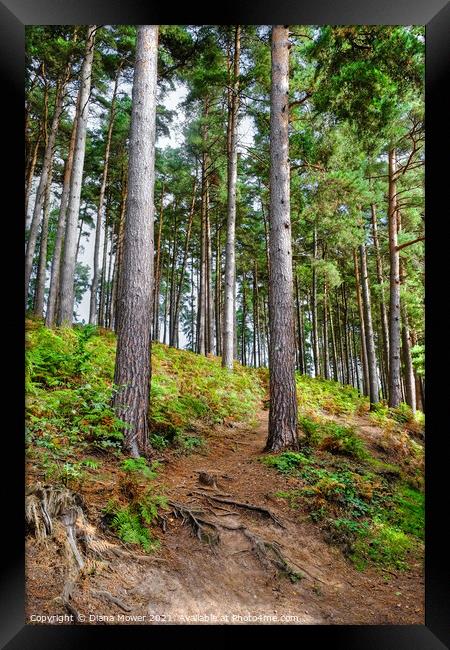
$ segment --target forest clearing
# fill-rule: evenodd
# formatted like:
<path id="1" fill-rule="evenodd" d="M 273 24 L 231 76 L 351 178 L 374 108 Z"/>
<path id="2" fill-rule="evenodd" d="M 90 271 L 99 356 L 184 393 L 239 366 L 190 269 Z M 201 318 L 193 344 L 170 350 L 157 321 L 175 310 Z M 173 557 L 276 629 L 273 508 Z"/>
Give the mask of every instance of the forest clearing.
<path id="1" fill-rule="evenodd" d="M 26 27 L 25 193 L 26 209 L 25 301 L 26 321 L 26 621 L 35 624 L 424 624 L 424 463 L 425 427 L 423 27 L 417 26 L 331 26 L 37 25 Z"/>

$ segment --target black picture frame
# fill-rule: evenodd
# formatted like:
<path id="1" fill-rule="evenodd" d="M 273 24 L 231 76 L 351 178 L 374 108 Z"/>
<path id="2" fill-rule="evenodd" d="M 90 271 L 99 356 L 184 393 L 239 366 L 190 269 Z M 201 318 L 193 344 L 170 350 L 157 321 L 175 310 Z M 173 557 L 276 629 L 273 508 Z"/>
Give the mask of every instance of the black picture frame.
<path id="1" fill-rule="evenodd" d="M 439 413 L 446 409 L 448 400 L 445 382 L 438 374 L 441 368 L 448 373 L 448 353 L 445 348 L 447 329 L 441 310 L 446 306 L 444 267 L 448 245 L 442 231 L 448 209 L 448 165 L 439 155 L 441 151 L 448 156 L 450 106 L 443 98 L 449 83 L 448 73 L 450 58 L 450 7 L 445 0 L 355 0 L 298 2 L 294 0 L 266 0 L 252 5 L 250 0 L 233 1 L 209 7 L 185 3 L 183 7 L 130 0 L 0 0 L 0 72 L 2 93 L 3 157 L 7 156 L 8 163 L 3 173 L 3 199 L 12 198 L 11 207 L 2 214 L 10 232 L 4 236 L 5 248 L 13 252 L 12 260 L 5 268 L 4 305 L 8 306 L 8 316 L 3 315 L 7 344 L 13 351 L 13 363 L 4 363 L 2 374 L 9 378 L 3 406 L 10 416 L 9 426 L 3 428 L 3 468 L 10 467 L 11 473 L 7 481 L 2 474 L 3 567 L 0 596 L 0 645 L 12 650 L 103 647 L 112 643 L 137 643 L 136 634 L 154 644 L 176 633 L 184 644 L 189 638 L 197 642 L 211 634 L 226 642 L 236 633 L 249 633 L 249 627 L 222 626 L 219 631 L 213 626 L 127 626 L 42 626 L 24 625 L 25 592 L 23 504 L 25 491 L 23 425 L 24 421 L 23 374 L 24 329 L 22 260 L 23 250 L 23 179 L 24 26 L 31 24 L 237 24 L 271 24 L 277 22 L 292 24 L 426 24 L 426 198 L 427 220 L 426 268 L 427 428 L 426 457 L 426 623 L 422 626 L 263 626 L 267 641 L 279 639 L 287 629 L 305 649 L 321 645 L 344 649 L 434 650 L 450 647 L 450 611 L 446 495 L 449 455 L 446 448 L 448 434 L 439 421 Z M 12 139 L 9 145 L 4 145 L 6 136 Z M 438 292 L 441 281 L 444 292 Z"/>

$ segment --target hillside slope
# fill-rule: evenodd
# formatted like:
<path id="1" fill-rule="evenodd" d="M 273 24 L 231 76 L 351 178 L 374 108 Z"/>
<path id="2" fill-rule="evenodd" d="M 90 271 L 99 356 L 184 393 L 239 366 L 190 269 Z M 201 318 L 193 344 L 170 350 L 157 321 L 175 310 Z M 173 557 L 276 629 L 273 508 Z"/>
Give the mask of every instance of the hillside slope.
<path id="1" fill-rule="evenodd" d="M 404 407 L 392 412 L 382 406 L 374 413 L 368 413 L 368 403 L 353 388 L 298 376 L 300 451 L 271 455 L 262 453 L 267 433 L 267 371 L 239 367 L 232 376 L 221 368 L 218 358 L 206 358 L 158 344 L 153 348 L 152 426 L 153 453 L 149 459 L 127 459 L 120 451 L 122 428 L 109 407 L 114 359 L 114 335 L 88 328 L 50 332 L 31 320 L 28 324 L 27 397 L 27 614 L 73 616 L 89 623 L 184 623 L 188 622 L 269 623 L 423 623 L 423 447 L 421 418 L 413 419 Z"/>

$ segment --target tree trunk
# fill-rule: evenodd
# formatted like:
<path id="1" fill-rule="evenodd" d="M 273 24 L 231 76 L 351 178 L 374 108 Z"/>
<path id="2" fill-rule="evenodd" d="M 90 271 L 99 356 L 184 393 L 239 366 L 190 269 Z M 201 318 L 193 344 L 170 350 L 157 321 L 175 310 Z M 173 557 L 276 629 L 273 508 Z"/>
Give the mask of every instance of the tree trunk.
<path id="1" fill-rule="evenodd" d="M 359 393 L 361 392 L 361 386 L 359 369 L 358 364 L 358 351 L 356 341 L 355 324 L 355 320 L 353 316 L 353 310 L 351 316 L 352 325 L 351 329 L 352 337 L 351 335 L 352 341 L 353 358 L 354 364 L 354 373 L 356 381 L 356 387 Z"/>
<path id="2" fill-rule="evenodd" d="M 236 25 L 235 32 L 233 86 L 229 117 L 230 149 L 228 160 L 228 194 L 226 251 L 224 281 L 224 304 L 223 327 L 222 360 L 222 366 L 233 371 L 235 313 L 235 233 L 236 211 L 237 165 L 237 129 L 239 101 L 238 97 L 239 83 L 240 32 L 240 26 Z"/>
<path id="3" fill-rule="evenodd" d="M 299 290 L 298 279 L 297 275 L 294 276 L 295 290 L 296 301 L 297 319 L 297 327 L 298 349 L 298 358 L 299 362 L 298 366 L 301 374 L 305 374 L 305 366 L 304 343 L 304 335 L 301 303 Z"/>
<path id="4" fill-rule="evenodd" d="M 365 245 L 360 245 L 361 276 L 363 305 L 366 345 L 367 359 L 369 379 L 369 396 L 371 407 L 379 401 L 379 392 L 375 346 L 371 308 L 371 301 L 367 265 L 366 250 Z"/>
<path id="5" fill-rule="evenodd" d="M 332 346 L 332 356 L 333 376 L 334 382 L 339 380 L 338 374 L 337 353 L 335 331 L 334 326 L 332 306 L 333 305 L 329 304 L 329 315 L 331 336 Z"/>
<path id="6" fill-rule="evenodd" d="M 242 280 L 242 305 L 241 340 L 241 361 L 242 365 L 247 365 L 246 348 L 246 324 L 247 308 L 246 301 L 247 303 L 246 294 L 246 279 L 244 273 Z"/>
<path id="7" fill-rule="evenodd" d="M 289 113 L 289 51 L 288 26 L 277 25 L 272 27 L 272 70 L 270 126 L 270 236 L 269 315 L 270 341 L 269 355 L 270 395 L 269 427 L 266 451 L 277 451 L 288 447 L 297 448 L 297 401 L 295 375 L 295 347 L 291 227 L 290 218 L 289 139 L 288 135 Z"/>
<path id="8" fill-rule="evenodd" d="M 104 312 L 104 326 L 109 328 L 111 320 L 110 317 L 110 308 L 112 296 L 112 276 L 111 278 L 112 271 L 113 249 L 113 228 L 111 228 L 110 241 L 110 245 L 108 265 L 108 270 L 106 286 L 106 296 Z"/>
<path id="9" fill-rule="evenodd" d="M 36 286 L 33 312 L 35 316 L 42 318 L 44 313 L 44 304 L 46 277 L 47 261 L 48 227 L 49 223 L 50 205 L 51 194 L 52 172 L 50 169 L 45 195 L 43 210 L 43 218 L 41 226 L 41 230 L 39 252 L 39 258 L 36 282 Z"/>
<path id="10" fill-rule="evenodd" d="M 204 355 L 206 351 L 205 331 L 206 301 L 206 208 L 207 193 L 206 188 L 207 181 L 206 178 L 206 154 L 203 152 L 202 161 L 202 179 L 201 202 L 200 254 L 200 274 L 198 304 L 197 333 L 197 353 Z M 204 111 L 207 115 L 207 104 Z M 204 132 L 204 141 L 207 138 Z"/>
<path id="11" fill-rule="evenodd" d="M 175 326 L 174 319 L 175 297 L 176 269 L 178 254 L 178 225 L 177 204 L 177 200 L 175 200 L 174 209 L 174 224 L 173 228 L 174 234 L 174 238 L 172 252 L 172 258 L 169 262 L 170 275 L 169 294 L 170 299 L 169 302 L 169 346 L 174 347 L 175 345 Z"/>
<path id="12" fill-rule="evenodd" d="M 105 327 L 105 296 L 107 288 L 106 277 L 107 258 L 108 242 L 108 233 L 110 217 L 109 212 L 110 195 L 108 195 L 105 211 L 105 225 L 102 258 L 102 262 L 100 276 L 100 288 L 98 322 L 98 326 Z"/>
<path id="13" fill-rule="evenodd" d="M 402 398 L 401 393 L 400 344 L 400 276 L 399 253 L 397 249 L 398 241 L 397 227 L 398 223 L 398 212 L 396 192 L 397 167 L 396 152 L 393 148 L 389 153 L 389 198 L 388 209 L 389 231 L 390 269 L 390 302 L 389 325 L 389 407 L 397 407 L 400 403 Z"/>
<path id="14" fill-rule="evenodd" d="M 115 104 L 118 84 L 120 73 L 120 66 L 115 78 L 113 94 L 110 107 L 108 128 L 106 142 L 103 170 L 98 204 L 93 263 L 93 276 L 91 288 L 89 323 L 95 325 L 97 322 L 97 298 L 99 274 L 99 268 L 98 268 L 100 244 L 102 220 L 104 209 L 104 201 L 108 172 L 111 141 L 115 115 Z M 105 229 L 105 238 L 106 236 L 106 227 Z"/>
<path id="15" fill-rule="evenodd" d="M 352 370 L 350 360 L 349 340 L 348 333 L 348 309 L 347 298 L 346 285 L 344 282 L 342 286 L 343 308 L 343 330 L 344 352 L 344 356 L 346 376 L 346 383 L 351 385 L 352 381 L 351 378 L 352 374 Z"/>
<path id="16" fill-rule="evenodd" d="M 317 283 L 315 262 L 317 258 L 317 229 L 314 223 L 313 238 L 313 255 L 312 278 L 312 336 L 313 352 L 314 372 L 316 377 L 320 376 L 321 372 L 320 367 L 320 361 L 319 350 L 318 335 L 317 312 Z"/>
<path id="17" fill-rule="evenodd" d="M 371 205 L 372 226 L 372 230 L 375 254 L 376 259 L 377 279 L 380 289 L 381 296 L 380 301 L 380 307 L 382 330 L 384 350 L 384 359 L 386 372 L 388 373 L 389 357 L 389 329 L 388 320 L 383 282 L 384 282 L 382 260 L 379 245 L 376 209 L 374 204 Z"/>
<path id="18" fill-rule="evenodd" d="M 63 261 L 62 261 L 58 320 L 58 324 L 72 324 L 74 303 L 74 278 L 76 262 L 76 231 L 78 222 L 85 151 L 86 137 L 93 57 L 96 25 L 88 26 L 85 56 L 80 75 L 80 84 L 77 129 L 69 199 L 67 213 L 67 221 L 65 231 Z"/>
<path id="19" fill-rule="evenodd" d="M 188 255 L 194 213 L 195 209 L 195 205 L 197 184 L 195 179 L 193 187 L 193 193 L 191 207 L 188 220 L 182 263 L 180 271 L 180 278 L 175 300 L 174 313 L 173 319 L 175 327 L 178 327 L 180 309 L 181 295 L 182 294 L 184 277 Z M 172 333 L 172 338 L 175 339 L 175 332 Z"/>
<path id="20" fill-rule="evenodd" d="M 165 187 L 163 182 L 161 193 L 159 223 L 156 256 L 154 275 L 155 279 L 154 286 L 153 315 L 153 326 L 152 330 L 153 334 L 153 340 L 159 341 L 160 326 L 159 325 L 159 313 L 160 291 L 161 269 L 161 243 L 163 220 L 163 214 L 164 206 L 163 204 Z"/>
<path id="21" fill-rule="evenodd" d="M 51 268 L 51 273 L 49 293 L 47 304 L 46 319 L 46 327 L 53 327 L 56 314 L 56 302 L 59 291 L 59 287 L 61 264 L 61 256 L 63 244 L 69 195 L 76 138 L 78 105 L 73 123 L 67 158 L 65 162 L 63 182 L 63 187 L 61 196 L 60 207 Z"/>
<path id="22" fill-rule="evenodd" d="M 216 229 L 216 251 L 215 258 L 216 262 L 215 269 L 215 310 L 216 332 L 216 355 L 221 357 L 222 351 L 222 337 L 221 314 L 222 309 L 221 288 L 222 281 L 221 260 L 220 226 L 217 218 Z"/>
<path id="23" fill-rule="evenodd" d="M 153 223 L 154 219 L 155 141 L 158 25 L 140 25 L 137 32 L 136 58 L 132 96 L 132 109 L 129 151 L 128 191 L 123 250 L 123 266 L 118 306 L 121 312 L 120 327 L 118 334 L 114 384 L 119 387 L 114 399 L 117 415 L 129 425 L 126 431 L 126 445 L 131 455 L 137 457 L 146 452 L 148 445 L 148 417 L 151 376 L 151 337 L 154 259 Z"/>
<path id="24" fill-rule="evenodd" d="M 33 182 L 34 174 L 41 137 L 41 133 L 39 130 L 35 143 L 26 178 L 25 193 L 25 217 L 27 221 L 28 215 L 29 199 L 32 187 Z"/>
<path id="25" fill-rule="evenodd" d="M 122 191 L 119 224 L 117 230 L 116 254 L 114 262 L 115 275 L 113 281 L 113 294 L 111 299 L 112 303 L 111 308 L 112 313 L 111 320 L 111 326 L 116 332 L 117 328 L 117 302 L 119 294 L 120 271 L 122 264 L 122 258 L 123 240 L 125 224 L 125 213 L 127 194 L 127 184 L 125 174 L 122 174 Z"/>
<path id="26" fill-rule="evenodd" d="M 337 325 L 339 348 L 340 374 L 340 380 L 342 384 L 345 384 L 344 355 L 343 344 L 342 328 L 341 323 L 341 314 L 338 289 L 336 289 L 336 307 Z"/>
<path id="27" fill-rule="evenodd" d="M 370 390 L 370 385 L 368 364 L 367 345 L 366 331 L 363 306 L 361 295 L 361 287 L 360 274 L 356 250 L 353 251 L 354 262 L 355 284 L 358 309 L 359 315 L 361 338 L 361 351 L 363 375 L 363 393 L 365 396 L 369 396 Z"/>
<path id="28" fill-rule="evenodd" d="M 63 107 L 64 90 L 64 86 L 62 82 L 58 81 L 56 96 L 55 108 L 49 135 L 46 144 L 40 179 L 37 190 L 35 203 L 27 242 L 25 262 L 25 306 L 27 303 L 31 273 L 41 218 L 47 188 L 51 174 L 55 144 L 61 115 Z"/>
<path id="29" fill-rule="evenodd" d="M 323 360 L 324 370 L 323 374 L 325 379 L 329 379 L 329 363 L 328 340 L 328 303 L 327 288 L 327 284 L 325 281 L 324 286 L 323 309 Z"/>
<path id="30" fill-rule="evenodd" d="M 261 352 L 260 329 L 259 304 L 258 272 L 257 262 L 255 259 L 253 270 L 253 302 L 254 348 L 254 363 L 255 367 L 261 367 Z"/>
<path id="31" fill-rule="evenodd" d="M 214 313 L 212 283 L 212 257 L 211 234 L 211 228 L 209 203 L 209 180 L 207 183 L 206 210 L 206 234 L 205 232 L 206 244 L 206 333 L 205 331 L 206 339 L 206 354 L 210 354 L 213 352 L 214 338 Z"/>
<path id="32" fill-rule="evenodd" d="M 120 312 L 118 308 L 118 301 L 121 291 L 121 277 L 123 254 L 123 247 L 125 228 L 125 216 L 128 192 L 127 175 L 125 172 L 122 176 L 122 183 L 121 206 L 119 221 L 118 235 L 116 255 L 117 272 L 116 291 L 114 302 L 114 330 L 117 332 L 119 328 Z"/>

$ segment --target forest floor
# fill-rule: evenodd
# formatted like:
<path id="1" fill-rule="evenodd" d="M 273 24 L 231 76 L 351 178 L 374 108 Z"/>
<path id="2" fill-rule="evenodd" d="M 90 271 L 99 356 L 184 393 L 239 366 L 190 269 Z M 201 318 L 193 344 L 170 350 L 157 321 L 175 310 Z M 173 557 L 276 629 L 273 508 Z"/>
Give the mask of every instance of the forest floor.
<path id="1" fill-rule="evenodd" d="M 260 408 L 254 426 L 231 422 L 207 428 L 202 433 L 207 443 L 205 447 L 188 455 L 179 455 L 167 450 L 159 454 L 161 466 L 156 483 L 165 491 L 169 506 L 154 533 L 161 541 L 159 549 L 151 555 L 133 552 L 119 541 L 118 553 L 113 552 L 118 542 L 102 524 L 102 508 L 116 488 L 113 473 L 106 478 L 100 473 L 80 488 L 91 535 L 103 549 L 112 551 L 104 562 L 99 561 L 72 583 L 70 603 L 64 606 L 61 596 L 67 584 L 67 557 L 57 539 L 48 539 L 42 544 L 30 536 L 27 541 L 27 618 L 36 613 L 44 617 L 69 612 L 81 615 L 83 622 L 96 624 L 129 622 L 147 624 L 184 623 L 383 624 L 424 624 L 424 575 L 421 555 L 417 556 L 406 572 L 369 566 L 363 571 L 357 570 L 338 547 L 326 542 L 319 527 L 302 508 L 293 509 L 286 500 L 275 495 L 295 486 L 296 478 L 275 471 L 260 461 L 267 435 L 267 410 Z M 386 458 L 376 441 L 384 433 L 367 415 L 327 415 L 334 421 L 355 426 L 358 435 L 383 462 Z M 31 466 L 28 473 L 29 484 L 38 478 Z M 260 511 L 246 508 L 245 504 L 257 507 Z"/>

